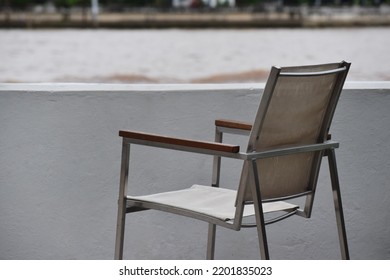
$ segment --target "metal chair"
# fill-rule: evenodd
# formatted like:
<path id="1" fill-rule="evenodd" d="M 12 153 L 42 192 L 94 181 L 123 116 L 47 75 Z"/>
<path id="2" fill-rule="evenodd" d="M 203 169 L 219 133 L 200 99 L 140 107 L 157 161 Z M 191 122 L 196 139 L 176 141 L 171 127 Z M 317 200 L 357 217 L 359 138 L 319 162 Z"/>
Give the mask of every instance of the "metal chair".
<path id="1" fill-rule="evenodd" d="M 307 66 L 285 67 L 272 67 L 254 122 L 250 124 L 227 120 L 216 120 L 215 142 L 209 142 L 181 139 L 146 133 L 120 130 L 119 134 L 123 139 L 119 197 L 115 255 L 115 259 L 123 259 L 123 251 L 126 214 L 149 209 L 164 211 L 204 221 L 209 223 L 207 251 L 207 259 L 214 259 L 216 225 L 238 231 L 243 227 L 257 227 L 261 259 L 269 259 L 269 254 L 265 226 L 294 215 L 310 219 L 322 157 L 326 156 L 328 159 L 342 259 L 349 259 L 348 249 L 335 155 L 335 149 L 339 147 L 339 143 L 331 141 L 328 133 L 337 103 L 351 63 L 343 62 L 337 63 Z M 130 144 L 150 146 L 214 156 L 212 182 L 211 186 L 192 185 L 192 187 L 176 191 L 140 196 L 129 196 L 127 187 L 130 150 Z M 220 187 L 220 159 L 225 157 L 244 161 L 240 181 L 237 191 Z M 223 133 L 229 133 L 249 135 L 247 150 L 241 153 L 238 145 L 222 144 Z M 304 204 L 303 208 L 286 201 L 298 197 L 304 197 Z M 255 224 L 244 224 L 243 219 L 248 216 L 254 216 Z M 267 218 L 271 212 L 272 218 Z"/>

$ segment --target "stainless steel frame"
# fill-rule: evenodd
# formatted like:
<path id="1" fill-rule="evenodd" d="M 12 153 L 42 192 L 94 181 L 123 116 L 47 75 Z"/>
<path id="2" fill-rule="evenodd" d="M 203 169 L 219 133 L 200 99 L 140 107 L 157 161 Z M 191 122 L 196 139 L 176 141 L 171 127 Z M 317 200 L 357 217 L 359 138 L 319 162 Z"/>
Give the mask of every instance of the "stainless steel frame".
<path id="1" fill-rule="evenodd" d="M 263 158 L 315 151 L 325 151 L 325 155 L 328 156 L 336 214 L 339 233 L 340 244 L 343 259 L 349 259 L 347 240 L 338 178 L 334 149 L 338 148 L 339 143 L 332 141 L 319 144 L 254 153 L 239 153 L 235 155 L 226 155 L 225 153 L 216 151 L 212 152 L 199 150 L 195 151 L 191 148 L 178 147 L 174 145 L 169 146 L 137 140 L 123 139 L 119 198 L 118 203 L 118 210 L 117 231 L 115 251 L 115 259 L 123 259 L 124 234 L 125 228 L 125 218 L 126 212 L 132 212 L 151 208 L 183 215 L 195 218 L 209 222 L 207 253 L 207 259 L 214 259 L 216 225 L 237 230 L 241 227 L 243 206 L 237 206 L 237 210 L 236 217 L 233 223 L 223 221 L 196 213 L 189 212 L 185 213 L 169 207 L 152 207 L 146 203 L 139 204 L 135 203 L 131 204 L 127 203 L 127 197 L 130 151 L 130 144 L 137 142 L 136 144 L 151 146 L 161 148 L 214 155 L 213 175 L 213 179 L 212 183 L 213 187 L 219 187 L 219 182 L 221 162 L 221 157 L 235 158 L 249 161 L 252 167 L 250 176 L 254 182 L 256 187 L 252 190 L 256 212 L 256 222 L 261 248 L 261 255 L 263 259 L 269 259 L 265 227 L 266 223 L 262 209 L 262 202 L 260 190 L 259 175 L 257 171 L 257 160 Z M 218 132 L 216 138 L 217 141 L 222 141 L 222 134 Z M 126 210 L 132 207 L 136 208 L 131 211 Z M 287 200 L 293 197 L 286 197 Z"/>
<path id="2" fill-rule="evenodd" d="M 207 259 L 214 259 L 216 230 L 216 225 L 235 230 L 245 227 L 242 223 L 244 204 L 249 202 L 244 199 L 246 189 L 241 186 L 238 190 L 235 217 L 233 221 L 226 221 L 190 210 L 180 209 L 166 205 L 133 200 L 128 198 L 128 184 L 130 153 L 130 145 L 134 144 L 201 154 L 213 156 L 213 169 L 211 186 L 218 189 L 220 181 L 221 159 L 223 157 L 241 160 L 248 162 L 249 170 L 249 179 L 252 183 L 251 190 L 255 212 L 255 217 L 261 255 L 262 259 L 269 259 L 269 253 L 265 226 L 295 214 L 306 218 L 310 218 L 321 159 L 324 155 L 328 157 L 334 202 L 342 259 L 349 259 L 349 253 L 337 169 L 335 151 L 339 146 L 338 142 L 325 140 L 334 112 L 334 108 L 338 100 L 346 74 L 350 65 L 342 62 L 344 66 L 333 71 L 325 71 L 313 73 L 283 73 L 289 76 L 310 75 L 324 75 L 338 73 L 344 73 L 335 85 L 336 94 L 331 101 L 331 110 L 327 113 L 325 123 L 321 129 L 321 136 L 317 144 L 304 145 L 259 152 L 255 152 L 249 144 L 247 152 L 227 152 L 172 143 L 156 142 L 143 139 L 123 138 L 118 206 L 115 252 L 115 259 L 123 259 L 123 251 L 126 213 L 154 209 L 182 215 L 204 221 L 208 223 Z M 266 158 L 283 156 L 310 152 L 315 152 L 318 159 L 313 169 L 311 181 L 313 189 L 298 195 L 306 197 L 306 202 L 304 210 L 291 210 L 279 218 L 266 222 L 264 216 L 262 203 L 268 201 L 262 198 L 260 183 L 260 175 L 257 166 L 258 160 Z M 281 75 L 281 70 L 273 67 L 264 94 L 261 104 L 251 134 L 252 140 L 256 140 L 269 104 L 278 76 Z M 224 133 L 230 133 L 242 135 L 249 135 L 249 131 L 245 130 L 222 127 L 217 126 L 215 132 L 215 143 L 222 143 Z M 280 197 L 278 200 L 290 199 L 297 196 Z"/>
<path id="3" fill-rule="evenodd" d="M 327 150 L 327 155 L 328 159 L 331 178 L 334 204 L 336 217 L 338 232 L 342 259 L 350 259 L 348 246 L 347 239 L 344 217 L 342 204 L 341 195 L 337 169 L 335 151 L 333 150 Z"/>
<path id="4" fill-rule="evenodd" d="M 269 259 L 269 254 L 266 235 L 265 225 L 271 224 L 295 214 L 302 217 L 309 218 L 307 212 L 311 213 L 312 202 L 314 198 L 314 193 L 310 191 L 306 193 L 301 194 L 301 196 L 308 196 L 309 206 L 306 204 L 305 210 L 296 210 L 288 213 L 274 220 L 269 221 L 265 221 L 263 217 L 262 208 L 260 201 L 267 202 L 275 201 L 273 199 L 265 200 L 261 200 L 261 194 L 256 190 L 260 190 L 259 179 L 259 175 L 257 171 L 257 159 L 303 152 L 321 151 L 321 156 L 328 157 L 331 180 L 335 210 L 339 239 L 342 259 L 346 260 L 350 260 L 343 210 L 336 162 L 335 153 L 335 149 L 339 147 L 339 143 L 334 141 L 326 141 L 325 143 L 282 149 L 274 150 L 258 153 L 242 153 L 239 159 L 249 160 L 252 166 L 251 171 L 251 176 L 255 183 L 256 188 L 252 190 L 253 194 L 257 199 L 254 202 L 255 206 L 258 211 L 256 223 L 252 226 L 257 228 L 262 259 Z M 249 135 L 248 131 L 236 129 L 228 129 L 221 127 L 216 127 L 216 134 L 215 141 L 222 143 L 223 136 L 223 132 L 241 135 Z M 207 252 L 207 259 L 214 259 L 215 237 L 215 225 L 209 224 L 209 244 Z M 221 157 L 215 155 L 214 159 L 213 176 L 213 185 L 218 186 L 221 166 Z M 289 196 L 282 199 L 291 199 L 298 196 Z M 240 226 L 245 228 L 245 225 Z"/>

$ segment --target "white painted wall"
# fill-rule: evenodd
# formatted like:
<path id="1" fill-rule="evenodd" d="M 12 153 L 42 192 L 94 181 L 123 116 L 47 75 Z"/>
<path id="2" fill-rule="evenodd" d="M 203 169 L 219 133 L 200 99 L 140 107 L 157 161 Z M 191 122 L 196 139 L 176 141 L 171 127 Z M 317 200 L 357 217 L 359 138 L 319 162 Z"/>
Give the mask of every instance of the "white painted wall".
<path id="1" fill-rule="evenodd" d="M 224 118 L 251 121 L 258 105 L 262 85 L 122 85 L 0 84 L 0 259 L 113 259 L 121 142 L 117 131 L 121 129 L 138 130 L 204 140 L 214 140 L 214 118 Z M 343 92 L 332 128 L 333 139 L 342 142 L 337 154 L 351 258 L 356 259 L 390 259 L 390 188 L 389 162 L 390 116 L 388 112 L 390 105 L 390 83 L 349 83 Z M 128 216 L 125 257 L 129 259 L 202 259 L 205 255 L 207 224 L 163 213 L 148 211 Z M 275 259 L 339 259 L 337 234 L 327 169 L 323 168 L 320 175 L 320 181 L 312 219 L 308 220 L 295 217 L 267 228 L 271 257 Z M 181 152 L 171 153 L 164 150 L 136 147 L 131 154 L 130 190 L 135 194 L 147 193 L 157 189 L 163 191 L 194 183 L 207 184 L 211 181 L 211 158 Z M 259 257 L 255 229 L 245 229 L 238 233 L 220 228 L 217 233 L 216 257 L 220 259 L 255 259 Z M 232 161 L 225 161 L 222 184 L 234 188 L 239 174 L 239 165 Z M 231 137 L 224 138 L 231 143 L 244 143 L 243 138 Z"/>

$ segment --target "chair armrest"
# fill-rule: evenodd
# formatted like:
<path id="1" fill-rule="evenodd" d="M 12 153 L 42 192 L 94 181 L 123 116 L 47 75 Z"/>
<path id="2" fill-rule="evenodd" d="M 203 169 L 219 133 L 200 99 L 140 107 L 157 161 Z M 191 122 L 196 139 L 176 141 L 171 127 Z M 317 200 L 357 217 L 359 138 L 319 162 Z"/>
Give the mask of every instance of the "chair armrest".
<path id="1" fill-rule="evenodd" d="M 129 143 L 133 142 L 130 140 L 140 140 L 136 143 L 143 144 L 154 146 L 159 146 L 152 143 L 158 143 L 162 144 L 171 145 L 173 149 L 177 148 L 181 148 L 181 150 L 187 150 L 184 148 L 192 148 L 204 150 L 214 151 L 228 153 L 238 153 L 240 149 L 240 146 L 236 145 L 223 144 L 214 142 L 200 141 L 193 140 L 180 138 L 176 138 L 159 135 L 146 133 L 142 132 L 128 131 L 119 131 L 119 136 L 128 139 L 130 139 Z"/>
<path id="2" fill-rule="evenodd" d="M 326 141 L 326 142 L 318 144 L 313 144 L 298 146 L 268 150 L 260 152 L 254 152 L 243 154 L 244 155 L 246 160 L 260 159 L 276 157 L 281 156 L 291 155 L 294 154 L 311 152 L 331 150 L 331 149 L 335 149 L 339 147 L 339 143 L 334 141 Z"/>
<path id="3" fill-rule="evenodd" d="M 215 121 L 215 126 L 220 127 L 236 130 L 251 131 L 252 127 L 252 124 L 247 122 L 238 121 L 222 119 L 218 119 L 216 120 Z M 327 136 L 326 140 L 331 140 L 331 134 L 327 134 Z"/>
<path id="4" fill-rule="evenodd" d="M 216 120 L 215 121 L 215 125 L 221 127 L 227 128 L 236 129 L 242 130 L 249 131 L 252 129 L 252 124 L 247 122 L 236 121 L 223 119 L 218 119 Z"/>

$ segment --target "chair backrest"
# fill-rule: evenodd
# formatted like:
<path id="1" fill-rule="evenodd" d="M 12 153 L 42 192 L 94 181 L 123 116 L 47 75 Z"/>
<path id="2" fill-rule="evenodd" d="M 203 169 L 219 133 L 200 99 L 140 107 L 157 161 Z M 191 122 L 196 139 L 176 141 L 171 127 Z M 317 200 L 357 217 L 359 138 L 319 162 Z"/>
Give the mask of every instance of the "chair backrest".
<path id="1" fill-rule="evenodd" d="M 330 64 L 279 68 L 272 67 L 249 138 L 247 152 L 257 152 L 274 149 L 326 142 L 332 119 L 350 64 L 345 62 Z M 305 195 L 315 191 L 321 160 L 323 152 L 307 152 L 298 154 L 262 159 L 258 161 L 258 172 L 260 179 L 260 190 L 263 201 Z M 248 179 L 249 164 L 245 161 L 240 182 L 239 195 L 241 203 L 252 201 L 251 186 L 254 182 Z"/>

